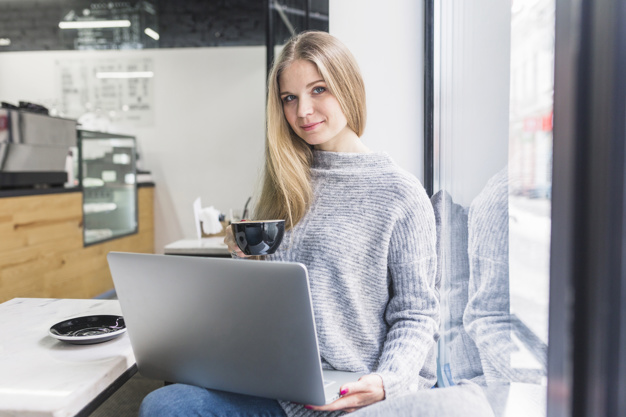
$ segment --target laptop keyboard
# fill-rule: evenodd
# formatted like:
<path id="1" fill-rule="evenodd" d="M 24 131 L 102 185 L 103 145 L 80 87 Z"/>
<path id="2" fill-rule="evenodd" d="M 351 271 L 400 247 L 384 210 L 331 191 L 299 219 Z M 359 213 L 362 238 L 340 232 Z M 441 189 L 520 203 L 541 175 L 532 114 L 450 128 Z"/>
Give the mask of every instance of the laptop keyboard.
<path id="1" fill-rule="evenodd" d="M 324 388 L 326 388 L 331 385 L 335 384 L 335 381 L 331 380 L 323 379 Z"/>

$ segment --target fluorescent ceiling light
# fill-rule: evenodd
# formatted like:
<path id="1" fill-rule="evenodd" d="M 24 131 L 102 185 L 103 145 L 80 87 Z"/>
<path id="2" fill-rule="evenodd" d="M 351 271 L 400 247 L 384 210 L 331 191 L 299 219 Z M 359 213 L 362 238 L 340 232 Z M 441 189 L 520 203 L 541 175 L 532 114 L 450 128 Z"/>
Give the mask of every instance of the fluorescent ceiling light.
<path id="1" fill-rule="evenodd" d="M 67 21 L 59 22 L 59 28 L 64 29 L 75 29 L 98 28 L 111 28 L 130 27 L 132 23 L 128 20 L 92 20 L 90 21 Z"/>
<path id="2" fill-rule="evenodd" d="M 100 72 L 96 73 L 96 77 L 100 79 L 117 79 L 140 78 L 151 78 L 155 75 L 152 71 L 136 71 L 132 72 Z"/>
<path id="3" fill-rule="evenodd" d="M 0 38 L 0 46 L 9 46 L 11 44 L 11 40 L 8 38 Z"/>
<path id="4" fill-rule="evenodd" d="M 160 37 L 159 34 L 152 29 L 150 28 L 146 28 L 144 31 L 145 34 L 149 36 L 155 40 L 159 40 Z"/>

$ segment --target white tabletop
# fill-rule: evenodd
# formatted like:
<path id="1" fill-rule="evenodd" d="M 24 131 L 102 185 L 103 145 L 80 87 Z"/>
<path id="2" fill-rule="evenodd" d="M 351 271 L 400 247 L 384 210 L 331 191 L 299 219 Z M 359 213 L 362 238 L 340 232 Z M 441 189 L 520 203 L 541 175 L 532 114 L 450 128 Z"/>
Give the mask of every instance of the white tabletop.
<path id="1" fill-rule="evenodd" d="M 135 360 L 127 333 L 109 341 L 90 345 L 74 345 L 56 340 L 48 334 L 49 327 L 59 322 L 73 317 L 104 314 L 121 315 L 120 303 L 115 300 L 97 300 L 17 298 L 0 305 L 0 395 L 0 416 L 38 417 L 45 416 L 63 417 L 76 415 L 118 378 L 135 365 Z"/>
<path id="2" fill-rule="evenodd" d="M 209 238 L 195 239 L 190 239 L 180 240 L 169 244 L 164 247 L 164 254 L 190 255 L 202 255 L 209 256 L 214 255 L 228 256 L 230 255 L 226 244 L 224 244 L 224 237 L 207 237 Z"/>

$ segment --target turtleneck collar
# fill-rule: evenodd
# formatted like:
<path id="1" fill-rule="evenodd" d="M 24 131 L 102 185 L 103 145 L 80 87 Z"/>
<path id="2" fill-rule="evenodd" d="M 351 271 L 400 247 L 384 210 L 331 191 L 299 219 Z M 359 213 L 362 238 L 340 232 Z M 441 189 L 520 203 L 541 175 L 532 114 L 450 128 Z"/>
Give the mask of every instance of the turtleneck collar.
<path id="1" fill-rule="evenodd" d="M 389 155 L 385 153 L 356 153 L 334 152 L 323 151 L 317 150 L 313 150 L 313 154 L 312 169 L 339 169 L 344 170 L 369 168 L 386 167 L 393 163 Z"/>

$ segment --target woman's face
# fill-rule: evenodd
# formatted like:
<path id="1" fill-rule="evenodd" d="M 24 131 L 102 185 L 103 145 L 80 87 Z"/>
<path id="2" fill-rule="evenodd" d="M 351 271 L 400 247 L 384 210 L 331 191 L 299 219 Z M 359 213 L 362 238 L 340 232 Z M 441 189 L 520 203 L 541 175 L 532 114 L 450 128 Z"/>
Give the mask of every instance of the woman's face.
<path id="1" fill-rule="evenodd" d="M 296 60 L 284 70 L 279 78 L 280 97 L 282 101 L 284 113 L 287 121 L 295 133 L 310 145 L 318 149 L 329 151 L 336 151 L 343 142 L 356 134 L 347 125 L 347 120 L 343 113 L 337 100 L 329 91 L 315 64 L 305 60 Z"/>

